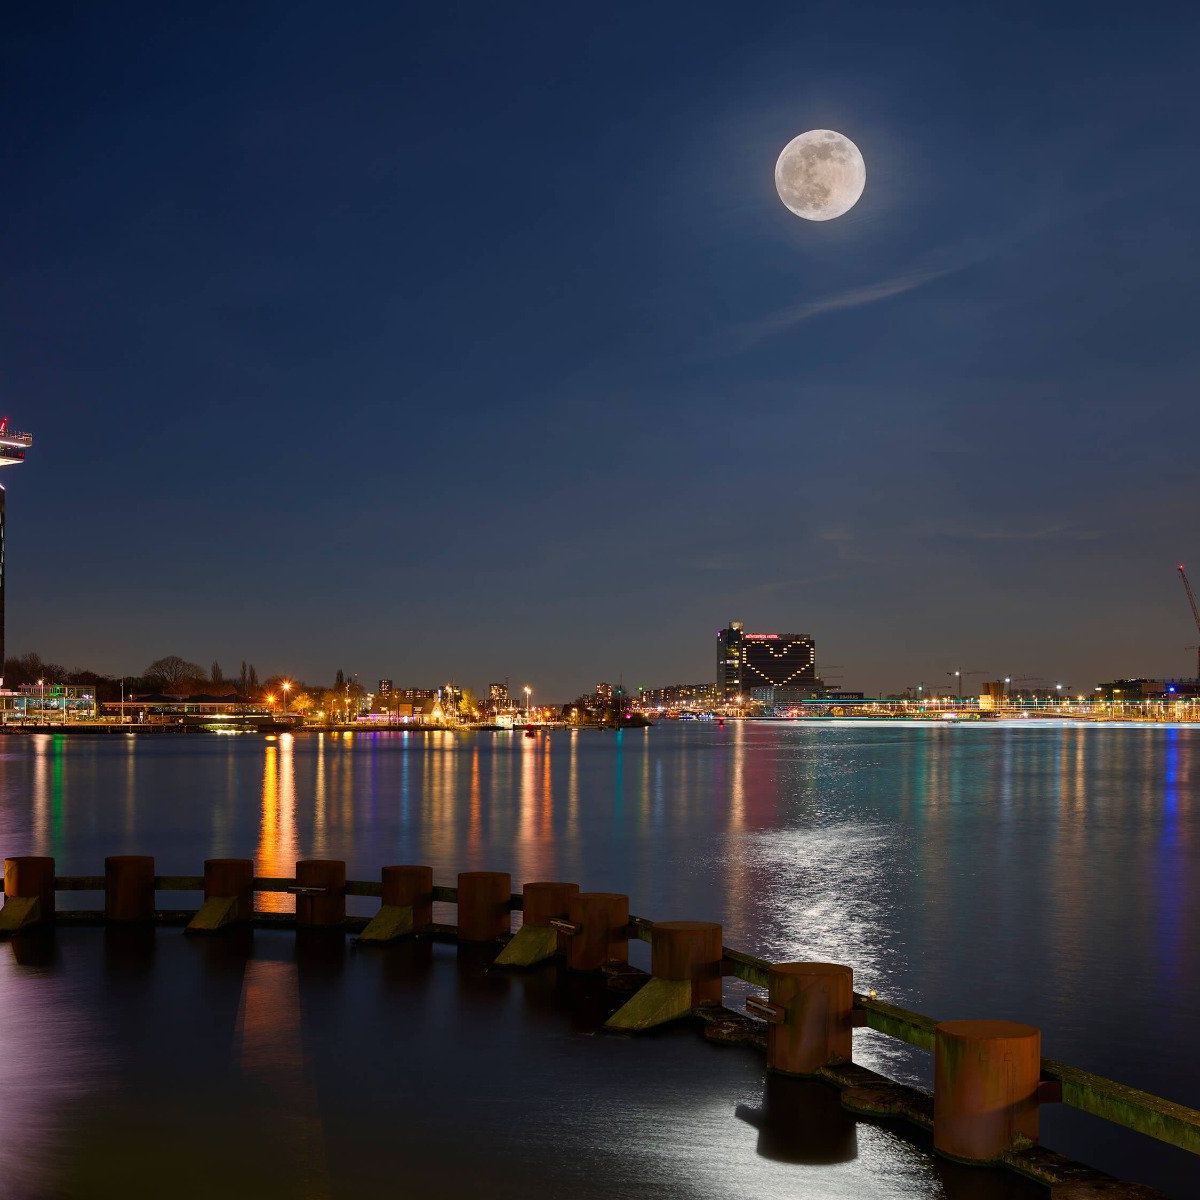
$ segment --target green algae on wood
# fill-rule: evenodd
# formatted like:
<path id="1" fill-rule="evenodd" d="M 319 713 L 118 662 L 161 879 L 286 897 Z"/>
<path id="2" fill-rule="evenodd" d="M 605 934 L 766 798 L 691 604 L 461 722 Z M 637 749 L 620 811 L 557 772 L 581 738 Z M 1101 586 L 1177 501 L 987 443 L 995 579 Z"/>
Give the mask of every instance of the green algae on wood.
<path id="1" fill-rule="evenodd" d="M 24 897 L 11 896 L 6 898 L 0 913 L 0 936 L 4 936 L 38 923 L 41 918 L 41 905 L 38 896 Z"/>
<path id="2" fill-rule="evenodd" d="M 413 932 L 413 910 L 411 906 L 383 905 L 359 936 L 358 941 L 377 944 L 391 941 Z"/>
<path id="3" fill-rule="evenodd" d="M 237 921 L 238 899 L 235 895 L 226 897 L 212 897 L 204 901 L 200 909 L 188 924 L 185 931 L 189 933 L 208 933 L 215 932 Z"/>
<path id="4" fill-rule="evenodd" d="M 605 1028 L 613 1031 L 636 1032 L 650 1029 L 688 1015 L 692 1010 L 692 984 L 690 980 L 670 980 L 653 978 L 605 1022 Z"/>
<path id="5" fill-rule="evenodd" d="M 552 927 L 523 925 L 501 951 L 495 961 L 495 966 L 508 967 L 529 967 L 546 960 L 558 953 L 558 931 Z"/>

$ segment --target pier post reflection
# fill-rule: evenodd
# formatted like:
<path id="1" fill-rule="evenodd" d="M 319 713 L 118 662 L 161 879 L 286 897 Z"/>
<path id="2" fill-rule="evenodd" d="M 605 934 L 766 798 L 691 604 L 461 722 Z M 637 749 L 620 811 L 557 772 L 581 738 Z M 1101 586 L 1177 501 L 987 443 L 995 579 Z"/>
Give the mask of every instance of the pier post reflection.
<path id="1" fill-rule="evenodd" d="M 734 1115 L 759 1130 L 757 1149 L 759 1156 L 781 1162 L 827 1165 L 854 1161 L 858 1157 L 857 1120 L 843 1108 L 838 1091 L 821 1081 L 792 1077 L 769 1071 L 766 1076 L 762 1104 L 758 1109 L 738 1104 Z"/>
<path id="2" fill-rule="evenodd" d="M 270 877 L 292 877 L 298 857 L 296 830 L 296 801 L 293 756 L 295 736 L 287 732 L 276 741 L 269 739 L 264 743 L 259 838 L 255 859 L 257 874 Z M 292 900 L 284 893 L 259 893 L 257 907 L 266 912 L 290 912 L 293 906 Z"/>

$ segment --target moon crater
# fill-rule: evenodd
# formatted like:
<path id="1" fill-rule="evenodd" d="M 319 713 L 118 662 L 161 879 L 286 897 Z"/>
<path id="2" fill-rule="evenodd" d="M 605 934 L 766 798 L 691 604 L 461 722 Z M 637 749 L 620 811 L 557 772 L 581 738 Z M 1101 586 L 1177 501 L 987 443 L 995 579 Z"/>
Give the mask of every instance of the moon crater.
<path id="1" fill-rule="evenodd" d="M 824 221 L 841 216 L 856 204 L 863 192 L 866 178 L 865 163 L 857 146 L 842 134 L 831 130 L 811 130 L 791 140 L 780 154 L 775 167 L 775 183 L 780 199 L 791 212 L 807 220 Z"/>

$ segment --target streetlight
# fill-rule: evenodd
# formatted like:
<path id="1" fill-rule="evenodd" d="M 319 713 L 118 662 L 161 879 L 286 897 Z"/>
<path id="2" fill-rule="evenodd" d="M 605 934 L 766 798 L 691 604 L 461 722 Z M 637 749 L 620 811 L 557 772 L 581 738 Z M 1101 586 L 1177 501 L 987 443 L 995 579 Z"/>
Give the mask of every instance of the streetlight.
<path id="1" fill-rule="evenodd" d="M 44 707 L 44 679 L 38 679 L 38 685 L 40 690 L 39 707 L 39 720 L 45 720 Z"/>
<path id="2" fill-rule="evenodd" d="M 531 694 L 532 688 L 528 685 L 524 685 L 523 689 L 526 700 L 526 718 L 529 719 L 531 711 Z"/>
<path id="3" fill-rule="evenodd" d="M 288 701 L 288 694 L 291 689 L 291 683 L 287 681 L 282 681 L 281 686 L 284 695 L 283 706 L 283 710 L 286 714 Z"/>

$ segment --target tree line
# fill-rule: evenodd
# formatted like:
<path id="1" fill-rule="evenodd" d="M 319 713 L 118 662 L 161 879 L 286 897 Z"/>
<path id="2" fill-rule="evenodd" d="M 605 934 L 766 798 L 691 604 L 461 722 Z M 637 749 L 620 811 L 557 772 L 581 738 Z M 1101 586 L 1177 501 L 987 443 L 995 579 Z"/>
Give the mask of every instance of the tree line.
<path id="1" fill-rule="evenodd" d="M 292 677 L 275 673 L 260 680 L 255 664 L 242 661 L 237 675 L 226 675 L 219 662 L 213 661 L 208 669 L 174 654 L 154 660 L 137 675 L 109 676 L 84 668 L 69 669 L 31 653 L 4 660 L 3 687 L 15 690 L 23 686 L 76 685 L 93 689 L 98 703 L 159 694 L 182 698 L 201 696 L 272 705 L 296 713 L 324 712 L 332 718 L 351 719 L 360 709 L 367 690 L 339 668 L 332 686 L 307 684 Z M 471 690 L 447 685 L 442 690 L 443 710 L 466 720 L 480 716 L 480 705 Z M 375 710 L 384 712 L 395 710 L 403 703 L 412 703 L 434 694 L 432 690 L 421 690 L 417 696 L 408 690 L 375 697 Z"/>
<path id="2" fill-rule="evenodd" d="M 339 682 L 334 689 L 313 688 L 282 675 L 272 675 L 261 681 L 254 664 L 242 661 L 237 675 L 226 675 L 219 662 L 213 661 L 209 669 L 175 654 L 154 660 L 138 674 L 112 677 L 86 668 L 71 669 L 44 659 L 37 652 L 5 659 L 3 685 L 11 689 L 39 685 L 74 685 L 94 688 L 99 702 L 140 695 L 161 694 L 182 697 L 201 695 L 261 702 L 274 695 L 281 705 L 286 697 L 289 706 L 302 712 L 319 698 L 336 690 L 348 699 L 363 694 L 358 684 L 346 684 L 343 672 L 338 672 Z M 290 685 L 286 693 L 283 688 L 285 682 Z"/>

